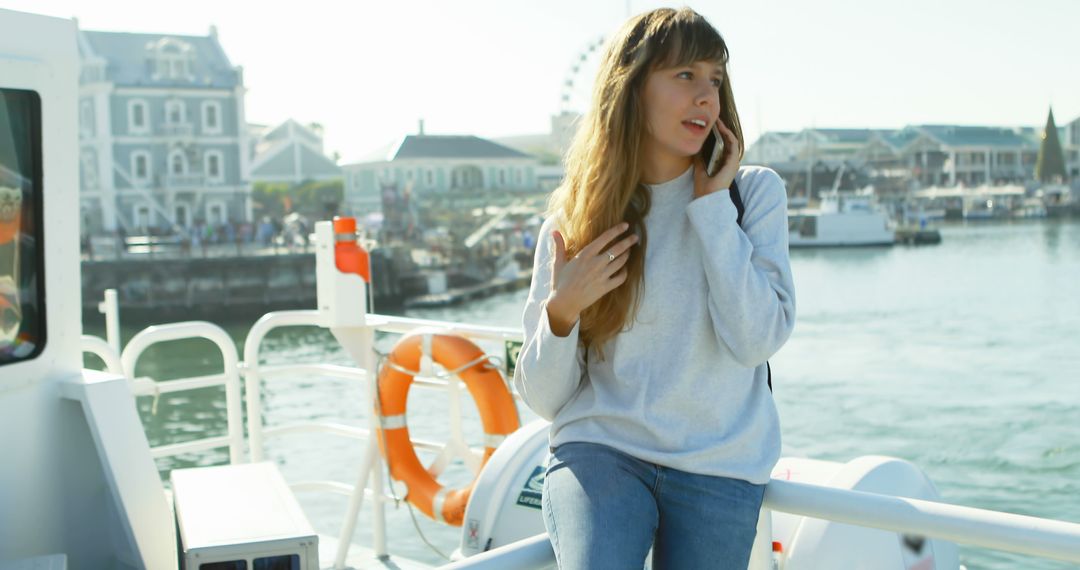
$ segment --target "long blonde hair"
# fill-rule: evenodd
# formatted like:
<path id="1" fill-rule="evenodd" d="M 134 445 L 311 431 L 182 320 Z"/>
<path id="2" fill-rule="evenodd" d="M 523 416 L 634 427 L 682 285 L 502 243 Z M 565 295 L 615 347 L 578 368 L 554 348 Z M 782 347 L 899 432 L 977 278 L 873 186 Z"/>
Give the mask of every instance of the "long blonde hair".
<path id="1" fill-rule="evenodd" d="M 644 222 L 650 208 L 650 193 L 642 182 L 641 159 L 646 127 L 641 91 L 649 71 L 705 61 L 716 62 L 727 68 L 728 49 L 720 34 L 700 15 L 688 8 L 679 9 L 663 8 L 632 17 L 606 45 L 594 86 L 591 109 L 583 118 L 565 158 L 565 179 L 549 200 L 548 216 L 556 216 L 567 246 L 567 256 L 571 257 L 609 228 L 625 220 L 640 239 L 637 247 L 632 249 L 626 265 L 627 280 L 583 311 L 580 317 L 580 338 L 587 348 L 595 347 L 603 359 L 602 345 L 632 323 L 638 308 L 643 281 L 647 237 Z M 729 79 L 726 73 L 720 91 L 721 120 L 738 136 L 740 157 L 743 153 L 743 138 Z"/>

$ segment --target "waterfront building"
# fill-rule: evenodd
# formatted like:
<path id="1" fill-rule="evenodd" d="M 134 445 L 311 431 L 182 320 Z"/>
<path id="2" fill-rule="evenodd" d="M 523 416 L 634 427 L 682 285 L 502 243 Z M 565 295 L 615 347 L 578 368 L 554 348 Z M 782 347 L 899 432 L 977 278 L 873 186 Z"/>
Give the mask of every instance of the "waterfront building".
<path id="1" fill-rule="evenodd" d="M 805 192 L 807 175 L 812 176 L 814 193 L 831 180 L 828 176 L 819 181 L 819 169 L 835 174 L 842 167 L 860 172 L 859 178 L 873 183 L 878 190 L 887 193 L 936 186 L 972 186 L 1032 182 L 1044 128 L 949 125 L 911 125 L 898 130 L 882 129 L 805 129 L 797 133 L 777 132 L 764 133 L 748 150 L 744 162 L 772 166 L 789 181 L 789 191 Z M 1065 126 L 1056 129 L 1062 148 L 1067 177 L 1080 178 L 1080 117 Z"/>
<path id="2" fill-rule="evenodd" d="M 80 198 L 84 233 L 175 233 L 183 235 L 200 221 L 211 226 L 251 220 L 250 184 L 245 180 L 248 164 L 242 66 L 232 66 L 219 41 L 215 27 L 211 27 L 208 37 L 78 30 L 78 45 L 81 64 L 79 80 Z"/>
<path id="3" fill-rule="evenodd" d="M 800 204 L 810 196 L 815 196 L 824 190 L 830 190 L 839 183 L 846 188 L 844 183 L 853 184 L 862 173 L 863 159 L 860 154 L 867 143 L 880 131 L 869 129 L 823 129 L 811 128 L 796 132 L 766 132 L 747 149 L 743 164 L 760 164 L 769 166 L 784 178 L 793 203 Z M 857 182 L 866 182 L 861 178 Z"/>
<path id="4" fill-rule="evenodd" d="M 770 131 L 761 135 L 754 144 L 747 149 L 744 159 L 748 164 L 771 164 L 795 161 L 800 153 L 800 149 L 803 145 L 798 132 L 788 132 Z"/>
<path id="5" fill-rule="evenodd" d="M 1080 181 L 1080 116 L 1069 123 L 1059 128 L 1060 138 L 1064 155 L 1067 174 L 1074 182 Z"/>
<path id="6" fill-rule="evenodd" d="M 1038 150 L 1038 136 L 1035 129 L 976 126 L 944 125 L 922 125 L 913 128 L 918 132 L 902 150 L 912 176 L 922 187 L 937 186 L 976 186 L 988 184 L 1021 183 L 1032 178 Z"/>
<path id="7" fill-rule="evenodd" d="M 367 156 L 344 164 L 346 212 L 362 217 L 382 212 L 385 201 L 396 196 L 406 200 L 413 198 L 419 201 L 440 197 L 456 200 L 461 206 L 480 205 L 511 200 L 517 195 L 531 194 L 540 191 L 538 175 L 539 160 L 533 156 L 487 139 L 469 135 L 426 135 L 421 125 L 420 133 L 409 135 Z"/>
<path id="8" fill-rule="evenodd" d="M 305 126 L 290 118 L 276 127 L 249 124 L 250 141 L 249 154 L 251 161 L 249 179 L 253 182 L 280 182 L 298 184 L 307 181 L 341 179 L 342 171 L 334 159 L 325 155 L 323 143 L 323 135 L 321 126 L 314 124 Z"/>

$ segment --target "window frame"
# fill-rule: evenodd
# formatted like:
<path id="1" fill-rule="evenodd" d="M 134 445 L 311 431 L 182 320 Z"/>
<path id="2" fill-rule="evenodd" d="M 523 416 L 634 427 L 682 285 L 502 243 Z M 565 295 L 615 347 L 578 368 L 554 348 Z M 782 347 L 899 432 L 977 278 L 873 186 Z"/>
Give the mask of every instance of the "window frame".
<path id="1" fill-rule="evenodd" d="M 203 172 L 208 182 L 223 183 L 225 179 L 225 174 L 224 153 L 219 150 L 209 150 L 204 153 L 203 166 Z M 218 168 L 218 174 L 213 174 L 210 169 L 211 158 L 217 158 Z"/>
<path id="2" fill-rule="evenodd" d="M 151 228 L 156 227 L 156 215 L 154 209 L 150 203 L 145 201 L 140 201 L 132 204 L 132 231 L 146 229 L 147 231 Z M 145 226 L 139 224 L 141 216 L 140 211 L 145 210 L 146 214 Z"/>
<path id="3" fill-rule="evenodd" d="M 150 152 L 145 150 L 134 150 L 130 156 L 131 180 L 136 183 L 149 183 L 153 178 L 153 174 L 152 157 Z M 146 174 L 143 178 L 138 175 L 137 161 L 140 157 L 145 159 L 146 165 Z"/>
<path id="4" fill-rule="evenodd" d="M 222 113 L 223 107 L 219 101 L 204 101 L 201 105 L 201 125 L 204 134 L 210 134 L 217 135 L 222 134 L 223 130 Z M 213 108 L 216 121 L 215 125 L 208 124 L 209 110 Z"/>
<path id="5" fill-rule="evenodd" d="M 190 172 L 190 165 L 184 152 L 179 149 L 174 149 L 169 152 L 168 157 L 167 165 L 166 165 L 168 176 L 187 176 Z M 180 157 L 182 166 L 181 172 L 174 172 L 174 158 Z"/>
<path id="6" fill-rule="evenodd" d="M 47 281 L 45 255 L 47 244 L 45 237 L 45 194 L 43 168 L 43 119 L 41 95 L 37 90 L 0 87 L 0 98 L 9 93 L 24 94 L 29 97 L 28 102 L 29 125 L 28 136 L 30 162 L 30 173 L 19 173 L 22 177 L 29 178 L 31 190 L 30 195 L 34 203 L 31 207 L 34 247 L 32 252 L 34 259 L 29 265 L 34 274 L 30 282 L 34 283 L 34 300 L 36 307 L 36 337 L 33 349 L 27 354 L 18 356 L 11 360 L 0 360 L 0 369 L 9 365 L 17 365 L 33 361 L 43 354 L 48 344 L 48 306 L 46 300 L 46 285 Z M 13 385 L 6 380 L 0 380 L 0 391 Z M 23 192 L 23 200 L 27 193 Z M 23 203 L 24 212 L 26 207 Z"/>
<path id="7" fill-rule="evenodd" d="M 93 99 L 82 99 L 79 104 L 79 133 L 81 138 L 94 138 L 96 135 L 96 127 L 95 123 L 96 119 Z"/>
<path id="8" fill-rule="evenodd" d="M 171 126 L 176 126 L 188 124 L 186 105 L 179 99 L 170 99 L 165 102 L 164 108 L 165 110 L 165 124 Z M 179 109 L 179 117 L 178 121 L 172 121 L 172 109 Z"/>
<path id="9" fill-rule="evenodd" d="M 128 129 L 130 134 L 142 135 L 149 134 L 150 130 L 149 111 L 149 105 L 147 101 L 142 99 L 133 99 L 128 102 L 127 108 L 128 112 Z M 142 113 L 143 125 L 137 125 L 135 119 L 135 111 L 136 107 L 142 107 Z"/>
<path id="10" fill-rule="evenodd" d="M 212 220 L 213 216 L 211 214 L 215 208 L 220 208 L 221 220 L 216 220 L 220 226 L 220 224 L 226 224 L 229 219 L 228 206 L 225 200 L 219 198 L 215 199 L 210 199 L 206 201 L 204 212 L 205 218 L 207 224 L 212 224 L 214 220 Z"/>

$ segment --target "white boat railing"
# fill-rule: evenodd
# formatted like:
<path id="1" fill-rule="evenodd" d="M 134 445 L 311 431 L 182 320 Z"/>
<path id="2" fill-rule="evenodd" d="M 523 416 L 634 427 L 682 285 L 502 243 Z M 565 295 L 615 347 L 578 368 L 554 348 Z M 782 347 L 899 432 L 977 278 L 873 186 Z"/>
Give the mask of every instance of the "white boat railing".
<path id="1" fill-rule="evenodd" d="M 108 372 L 124 376 L 129 380 L 133 395 L 138 397 L 149 396 L 154 398 L 153 407 L 156 411 L 157 400 L 161 395 L 218 386 L 225 386 L 227 435 L 195 439 L 180 443 L 162 445 L 150 448 L 153 458 L 161 458 L 225 447 L 229 448 L 230 463 L 241 463 L 244 459 L 243 423 L 239 374 L 240 366 L 233 341 L 225 331 L 216 325 L 206 322 L 185 322 L 150 327 L 136 334 L 119 355 L 112 343 L 119 344 L 118 334 L 110 323 L 110 342 L 92 335 L 81 335 L 82 351 L 96 356 L 102 360 Z M 143 352 L 151 346 L 164 342 L 196 338 L 209 340 L 219 349 L 223 360 L 223 372 L 219 374 L 162 381 L 147 377 L 135 377 L 135 366 Z M 115 311 L 115 297 L 112 305 Z"/>
<path id="2" fill-rule="evenodd" d="M 315 373 L 353 380 L 367 381 L 370 377 L 364 370 L 344 366 L 319 364 L 261 365 L 259 359 L 260 346 L 268 334 L 278 328 L 297 326 L 325 326 L 319 311 L 282 311 L 268 314 L 259 319 L 246 336 L 244 350 L 244 367 L 250 456 L 253 461 L 261 461 L 265 454 L 265 438 L 301 432 L 315 432 L 368 440 L 362 457 L 356 484 L 351 486 L 333 481 L 303 481 L 289 484 L 296 491 L 322 491 L 350 495 L 349 505 L 339 538 L 335 562 L 335 568 L 344 568 L 359 512 L 365 498 L 371 499 L 374 555 L 379 556 L 387 555 L 384 503 L 395 500 L 383 490 L 382 475 L 383 464 L 375 439 L 370 437 L 376 428 L 374 415 L 370 413 L 371 427 L 367 429 L 324 422 L 307 422 L 271 427 L 264 427 L 261 410 L 262 379 L 299 373 Z M 522 341 L 522 331 L 511 328 L 461 324 L 421 319 L 371 314 L 367 316 L 367 329 L 371 333 L 366 350 L 374 356 L 374 331 L 404 334 L 423 328 L 437 328 L 444 331 L 463 335 L 477 341 Z M 444 444 L 412 438 L 415 448 L 437 452 L 436 460 L 429 469 L 436 474 L 446 467 L 455 451 L 473 455 L 463 459 L 475 470 L 479 470 L 483 449 L 469 447 L 461 435 L 462 422 L 458 383 L 444 379 L 417 377 L 413 384 L 427 388 L 440 388 L 448 391 L 450 436 Z M 369 409 L 373 409 L 376 387 L 374 383 L 368 383 Z"/>
<path id="3" fill-rule="evenodd" d="M 226 396 L 227 437 L 207 438 L 150 449 L 156 458 L 227 446 L 231 464 L 244 462 L 244 439 L 239 364 L 234 342 L 225 330 L 218 326 L 207 322 L 193 321 L 152 326 L 139 332 L 127 343 L 121 354 L 121 362 L 124 375 L 133 381 L 133 391 L 136 396 L 158 396 L 162 394 L 224 385 Z M 215 375 L 165 381 L 135 377 L 137 361 L 145 350 L 158 343 L 187 339 L 200 338 L 211 341 L 218 349 L 223 360 L 223 373 Z"/>
<path id="4" fill-rule="evenodd" d="M 882 495 L 774 479 L 767 484 L 763 507 L 772 510 L 860 526 L 916 535 L 995 550 L 1064 561 L 1080 563 L 1080 524 L 998 512 L 929 501 Z M 556 562 L 547 534 L 541 534 L 441 567 L 441 570 L 500 570 L 508 567 L 517 570 L 540 570 L 549 568 Z"/>
<path id="5" fill-rule="evenodd" d="M 331 422 L 301 422 L 267 427 L 262 424 L 261 385 L 264 378 L 313 374 L 349 380 L 367 381 L 367 372 L 361 368 L 321 363 L 259 364 L 259 350 L 265 337 L 276 328 L 299 326 L 324 326 L 317 311 L 282 311 L 264 315 L 250 330 L 245 341 L 243 363 L 238 360 L 235 347 L 227 333 L 212 323 L 192 322 L 154 326 L 136 334 L 119 355 L 119 320 L 115 292 L 109 290 L 99 308 L 106 316 L 109 341 L 87 335 L 82 336 L 82 350 L 100 357 L 108 371 L 128 377 L 135 396 L 152 396 L 156 399 L 165 394 L 222 385 L 226 387 L 227 436 L 210 437 L 151 448 L 153 457 L 160 458 L 224 447 L 230 447 L 230 463 L 243 463 L 243 426 L 239 374 L 245 377 L 249 461 L 265 460 L 265 438 L 304 433 L 319 433 L 367 441 L 356 485 L 324 480 L 294 481 L 289 486 L 296 491 L 320 491 L 351 496 L 350 504 L 340 539 L 336 567 L 343 568 L 363 498 L 372 499 L 373 549 L 377 556 L 386 555 L 384 504 L 396 498 L 383 490 L 381 457 L 371 429 Z M 135 377 L 135 365 L 144 351 L 155 343 L 202 337 L 214 343 L 221 352 L 225 366 L 222 374 L 162 381 L 147 377 Z M 438 378 L 416 377 L 413 384 L 421 387 L 447 389 L 451 403 L 449 422 L 451 436 L 445 443 L 412 438 L 416 449 L 435 452 L 437 457 L 431 469 L 437 473 L 448 465 L 455 450 L 472 456 L 464 458 L 474 471 L 479 469 L 484 449 L 470 447 L 462 438 L 461 405 L 454 405 L 461 393 L 458 382 Z M 522 340 L 522 332 L 511 328 L 473 325 L 382 315 L 368 315 L 369 331 L 403 334 L 422 328 L 434 327 L 479 341 Z M 368 383 L 368 393 L 373 399 L 376 387 Z"/>
<path id="6" fill-rule="evenodd" d="M 350 496 L 350 509 L 342 529 L 335 567 L 343 568 L 363 498 L 371 499 L 374 555 L 386 556 L 384 503 L 394 499 L 383 491 L 381 457 L 371 429 L 330 422 L 304 422 L 268 427 L 263 426 L 260 401 L 261 379 L 303 373 L 364 381 L 370 377 L 362 368 L 325 364 L 259 365 L 258 352 L 268 332 L 286 326 L 322 326 L 318 311 L 287 311 L 267 314 L 254 325 L 246 338 L 243 363 L 239 363 L 232 340 L 224 330 L 210 323 L 192 322 L 150 327 L 134 336 L 119 356 L 108 342 L 93 336 L 82 336 L 83 350 L 101 358 L 109 371 L 129 377 L 136 395 L 150 396 L 225 384 L 228 435 L 152 448 L 155 458 L 229 446 L 231 463 L 243 462 L 239 372 L 245 373 L 250 460 L 263 460 L 263 438 L 300 433 L 324 433 L 367 442 L 356 486 L 332 481 L 303 481 L 290 484 L 294 490 L 328 492 Z M 773 479 L 767 486 L 763 507 L 776 511 L 889 531 L 912 534 L 1006 552 L 1080 563 L 1080 524 L 927 501 Z M 223 374 L 158 382 L 148 378 L 133 378 L 138 356 L 155 343 L 200 337 L 212 341 L 222 353 L 224 364 Z M 520 570 L 549 568 L 556 562 L 547 536 L 542 534 L 451 564 L 441 568 L 490 569 L 512 567 Z M 504 327 L 473 326 L 429 320 L 377 315 L 368 315 L 369 349 L 374 352 L 374 330 L 404 334 L 427 326 L 453 332 L 481 341 L 521 341 L 521 331 Z M 419 377 L 415 381 L 419 386 L 447 389 L 455 400 L 457 382 Z M 413 439 L 417 448 L 439 452 L 457 444 L 469 449 L 464 442 L 436 442 Z M 461 427 L 460 406 L 451 406 L 451 422 Z M 375 398 L 375 383 L 367 383 L 369 397 Z"/>
<path id="7" fill-rule="evenodd" d="M 996 550 L 1080 563 L 1080 524 L 928 501 L 772 479 L 766 489 L 764 506 L 773 510 L 861 526 L 924 536 Z"/>

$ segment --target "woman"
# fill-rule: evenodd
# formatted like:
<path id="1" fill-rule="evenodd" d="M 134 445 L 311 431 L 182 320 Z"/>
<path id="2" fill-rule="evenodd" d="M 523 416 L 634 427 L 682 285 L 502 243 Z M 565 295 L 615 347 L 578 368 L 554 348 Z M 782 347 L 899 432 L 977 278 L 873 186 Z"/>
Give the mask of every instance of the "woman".
<path id="1" fill-rule="evenodd" d="M 552 196 L 549 214 L 538 240 L 533 281 L 524 313 L 525 343 L 519 355 L 515 384 L 528 406 L 551 423 L 551 450 L 542 511 L 561 568 L 641 568 L 651 546 L 655 568 L 746 568 L 765 486 L 780 451 L 780 425 L 768 382 L 767 360 L 786 342 L 794 324 L 794 292 L 787 251 L 786 192 L 780 178 L 768 168 L 738 167 L 744 146 L 727 71 L 728 51 L 720 35 L 703 17 L 686 8 L 654 10 L 631 19 L 609 43 L 598 74 L 592 105 L 568 154 L 565 182 Z M 715 123 L 725 142 L 719 171 L 708 177 L 698 153 Z M 729 189 L 736 182 L 746 209 L 740 226 Z"/>

